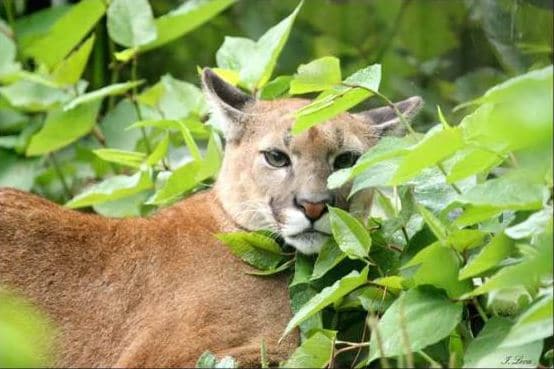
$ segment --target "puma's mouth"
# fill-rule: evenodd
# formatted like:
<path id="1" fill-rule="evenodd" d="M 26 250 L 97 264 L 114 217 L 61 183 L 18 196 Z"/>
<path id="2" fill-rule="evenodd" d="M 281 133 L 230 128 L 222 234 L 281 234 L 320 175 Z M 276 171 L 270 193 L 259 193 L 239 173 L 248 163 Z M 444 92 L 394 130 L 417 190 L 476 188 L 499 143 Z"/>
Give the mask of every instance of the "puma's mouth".
<path id="1" fill-rule="evenodd" d="M 322 235 L 327 237 L 331 235 L 330 234 L 325 232 L 320 231 L 312 228 L 313 229 L 308 229 L 297 233 L 292 235 L 291 235 L 286 236 L 290 238 L 303 237 L 317 235 Z"/>
<path id="2" fill-rule="evenodd" d="M 294 235 L 284 237 L 286 243 L 294 247 L 299 251 L 304 254 L 314 254 L 319 253 L 323 245 L 330 238 L 330 234 L 311 229 Z"/>

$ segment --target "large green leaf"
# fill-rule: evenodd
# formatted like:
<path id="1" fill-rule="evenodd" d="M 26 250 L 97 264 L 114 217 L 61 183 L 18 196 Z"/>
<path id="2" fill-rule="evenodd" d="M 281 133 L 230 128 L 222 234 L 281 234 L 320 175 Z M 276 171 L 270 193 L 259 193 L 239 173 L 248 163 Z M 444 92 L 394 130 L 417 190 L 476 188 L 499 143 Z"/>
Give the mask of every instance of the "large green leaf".
<path id="1" fill-rule="evenodd" d="M 464 368 L 533 368 L 537 367 L 539 357 L 542 350 L 542 342 L 538 341 L 507 348 L 501 348 L 500 345 L 509 332 L 512 324 L 510 320 L 505 318 L 495 317 L 487 321 L 487 322 L 477 337 L 471 341 L 464 356 Z"/>
<path id="2" fill-rule="evenodd" d="M 78 82 L 85 68 L 94 44 L 95 36 L 92 35 L 77 49 L 73 52 L 70 55 L 54 68 L 52 75 L 55 81 L 61 85 L 71 85 Z"/>
<path id="3" fill-rule="evenodd" d="M 469 296 L 474 296 L 505 288 L 520 286 L 524 286 L 530 288 L 536 288 L 540 281 L 544 278 L 552 278 L 553 262 L 552 232 L 550 232 L 537 236 L 537 244 L 536 249 L 533 254 L 527 255 L 517 264 L 504 267 L 484 283 L 473 291 Z"/>
<path id="4" fill-rule="evenodd" d="M 297 72 L 294 77 L 290 82 L 290 94 L 301 94 L 305 93 L 325 90 L 341 83 L 342 79 L 341 77 L 340 62 L 338 58 L 334 57 L 323 57 L 306 64 L 300 65 Z"/>
<path id="5" fill-rule="evenodd" d="M 69 94 L 63 90 L 44 85 L 39 83 L 24 80 L 20 80 L 10 85 L 1 87 L 0 88 L 0 94 L 13 106 L 21 109 L 25 111 L 33 112 L 46 111 L 63 102 L 69 100 Z"/>
<path id="6" fill-rule="evenodd" d="M 475 276 L 488 270 L 498 265 L 500 261 L 501 261 L 510 255 L 513 249 L 513 242 L 503 234 L 498 234 L 486 245 L 483 248 L 477 255 L 468 262 L 464 268 L 460 271 L 459 278 L 464 279 Z"/>
<path id="7" fill-rule="evenodd" d="M 281 367 L 286 368 L 324 368 L 329 363 L 334 347 L 334 337 L 328 337 L 327 335 L 320 332 L 316 332 L 296 349 Z"/>
<path id="8" fill-rule="evenodd" d="M 510 227 L 505 230 L 506 235 L 513 239 L 520 239 L 530 237 L 544 232 L 548 224 L 552 224 L 553 211 L 552 207 L 546 207 L 539 211 L 532 214 L 524 221 Z"/>
<path id="9" fill-rule="evenodd" d="M 20 189 L 25 191 L 29 191 L 33 185 L 38 169 L 39 160 L 34 158 L 32 159 L 20 157 L 10 151 L 0 149 L 0 187 L 11 187 Z"/>
<path id="10" fill-rule="evenodd" d="M 416 286 L 425 285 L 432 285 L 438 288 L 444 289 L 450 297 L 456 298 L 471 290 L 471 285 L 470 281 L 458 281 L 458 274 L 460 263 L 459 259 L 455 251 L 436 242 L 426 247 L 415 255 L 411 260 L 402 267 L 402 273 L 410 277 L 411 284 Z M 415 273 L 411 271 L 415 269 Z"/>
<path id="11" fill-rule="evenodd" d="M 0 31 L 0 49 L 3 51 L 0 55 L 0 81 L 3 76 L 8 76 L 16 72 L 20 69 L 20 65 L 16 61 L 17 49 L 14 40 L 4 33 Z"/>
<path id="12" fill-rule="evenodd" d="M 270 29 L 256 42 L 249 39 L 237 37 L 225 37 L 224 43 L 217 52 L 216 57 L 218 67 L 239 71 L 241 84 L 250 90 L 258 89 L 264 86 L 271 77 L 278 58 L 287 40 L 294 21 L 302 5 L 302 0 L 292 13 L 278 24 Z"/>
<path id="13" fill-rule="evenodd" d="M 430 130 L 419 143 L 410 148 L 406 156 L 404 156 L 400 165 L 393 179 L 393 184 L 401 184 L 419 174 L 422 169 L 436 164 L 450 156 L 463 147 L 462 132 L 458 127 L 441 129 L 441 126 L 435 126 L 439 128 Z"/>
<path id="14" fill-rule="evenodd" d="M 331 286 L 325 288 L 319 293 L 312 298 L 297 312 L 295 314 L 288 324 L 283 335 L 284 336 L 291 332 L 296 326 L 320 311 L 327 306 L 337 301 L 353 290 L 367 282 L 367 277 L 368 269 L 366 268 L 360 273 L 354 270 L 336 282 Z"/>
<path id="15" fill-rule="evenodd" d="M 155 19 L 155 25 L 157 32 L 157 38 L 153 41 L 139 48 L 140 51 L 145 51 L 153 49 L 163 45 L 193 30 L 217 15 L 235 2 L 235 0 L 196 0 L 194 1 L 188 1 L 184 3 L 176 9 L 167 14 Z"/>
<path id="16" fill-rule="evenodd" d="M 47 116 L 44 125 L 41 130 L 32 137 L 26 151 L 26 155 L 31 156 L 42 155 L 59 149 L 66 146 L 87 134 L 91 131 L 95 124 L 100 105 L 98 101 L 93 101 L 65 111 L 60 109 L 52 110 Z"/>
<path id="17" fill-rule="evenodd" d="M 274 270 L 283 259 L 280 247 L 272 238 L 267 236 L 262 233 L 235 232 L 233 233 L 226 233 L 218 234 L 217 238 L 223 242 L 230 250 L 235 255 L 254 267 L 261 270 Z"/>
<path id="18" fill-rule="evenodd" d="M 133 176 L 120 175 L 108 178 L 101 182 L 91 186 L 64 205 L 71 208 L 78 208 L 123 198 L 152 188 L 153 186 L 150 173 L 146 171 L 136 172 Z"/>
<path id="19" fill-rule="evenodd" d="M 42 37 L 33 42 L 25 51 L 26 55 L 30 56 L 52 68 L 64 59 L 79 42 L 87 35 L 97 22 L 104 14 L 107 6 L 103 0 L 83 0 L 73 6 L 59 18 L 47 33 Z"/>
<path id="20" fill-rule="evenodd" d="M 118 44 L 128 47 L 137 47 L 149 43 L 156 39 L 157 35 L 156 27 L 154 21 L 152 10 L 147 0 L 111 0 L 107 13 L 107 27 L 110 38 Z"/>
<path id="21" fill-rule="evenodd" d="M 338 246 L 335 240 L 330 238 L 323 246 L 318 256 L 314 266 L 312 275 L 310 280 L 315 280 L 320 278 L 347 257 L 347 256 Z"/>
<path id="22" fill-rule="evenodd" d="M 460 321 L 462 313 L 462 304 L 451 302 L 445 295 L 433 289 L 419 287 L 409 290 L 398 298 L 383 315 L 377 326 L 377 332 L 373 332 L 371 336 L 368 364 L 377 358 L 404 355 L 408 347 L 410 352 L 418 351 L 441 340 L 449 335 Z M 378 344 L 377 334 L 378 332 L 380 344 Z"/>
<path id="23" fill-rule="evenodd" d="M 370 91 L 377 91 L 381 80 L 381 66 L 378 64 L 371 65 L 356 72 L 350 76 L 344 81 L 344 85 L 337 86 L 323 92 L 310 104 L 303 107 L 294 114 L 296 118 L 291 131 L 294 134 L 298 134 L 320 123 L 330 119 L 362 102 L 374 93 Z"/>
<path id="24" fill-rule="evenodd" d="M 147 156 L 143 153 L 139 152 L 129 151 L 114 149 L 98 149 L 93 152 L 103 160 L 127 166 L 134 168 L 139 168 Z"/>
<path id="25" fill-rule="evenodd" d="M 489 180 L 472 188 L 468 191 L 459 196 L 459 201 L 478 206 L 485 206 L 503 209 L 519 210 L 538 209 L 542 207 L 548 192 L 545 187 L 523 178 L 511 178 L 505 176 L 498 178 Z"/>
<path id="26" fill-rule="evenodd" d="M 548 337 L 552 335 L 552 329 L 554 325 L 553 318 L 554 314 L 553 307 L 553 295 L 549 294 L 538 301 L 522 314 L 518 318 L 502 342 L 500 346 L 510 348 L 516 346 L 525 345 Z"/>
<path id="27" fill-rule="evenodd" d="M 104 97 L 122 94 L 129 90 L 142 84 L 144 81 L 127 81 L 129 82 L 118 83 L 106 86 L 94 91 L 89 92 L 79 96 L 64 105 L 64 110 L 68 110 L 72 109 L 81 104 L 94 101 L 103 99 Z"/>
<path id="28" fill-rule="evenodd" d="M 487 150 L 470 148 L 462 151 L 462 155 L 452 166 L 448 174 L 447 179 L 449 183 L 454 183 L 469 176 L 486 171 L 502 162 L 504 158 L 498 154 Z"/>
<path id="29" fill-rule="evenodd" d="M 362 223 L 345 211 L 338 208 L 329 207 L 329 214 L 333 236 L 341 250 L 349 257 L 355 259 L 363 259 L 367 258 L 371 245 L 371 239 L 368 232 Z"/>

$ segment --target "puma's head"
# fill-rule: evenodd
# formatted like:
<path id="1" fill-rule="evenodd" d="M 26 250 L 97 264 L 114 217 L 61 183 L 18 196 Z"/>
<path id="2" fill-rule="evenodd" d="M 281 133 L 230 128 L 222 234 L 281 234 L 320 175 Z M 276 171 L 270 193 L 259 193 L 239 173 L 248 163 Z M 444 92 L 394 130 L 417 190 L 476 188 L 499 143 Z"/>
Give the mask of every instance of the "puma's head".
<path id="1" fill-rule="evenodd" d="M 294 119 L 294 112 L 311 101 L 303 99 L 283 99 L 272 101 L 258 101 L 225 82 L 209 69 L 205 69 L 202 74 L 203 88 L 215 119 L 221 124 L 226 142 L 225 153 L 221 172 L 217 181 L 216 190 L 223 207 L 236 223 L 248 230 L 266 229 L 276 233 L 302 253 L 309 254 L 318 253 L 331 232 L 327 209 L 327 205 L 348 209 L 347 197 L 350 189 L 349 185 L 334 191 L 327 189 L 327 178 L 336 170 L 349 167 L 383 135 L 399 126 L 399 122 L 393 110 L 388 107 L 379 108 L 356 114 L 343 113 L 328 121 L 296 136 L 290 133 Z M 417 112 L 423 103 L 420 97 L 412 97 L 397 104 L 400 111 L 409 118 Z M 369 201 L 369 195 L 361 193 L 350 202 Z"/>

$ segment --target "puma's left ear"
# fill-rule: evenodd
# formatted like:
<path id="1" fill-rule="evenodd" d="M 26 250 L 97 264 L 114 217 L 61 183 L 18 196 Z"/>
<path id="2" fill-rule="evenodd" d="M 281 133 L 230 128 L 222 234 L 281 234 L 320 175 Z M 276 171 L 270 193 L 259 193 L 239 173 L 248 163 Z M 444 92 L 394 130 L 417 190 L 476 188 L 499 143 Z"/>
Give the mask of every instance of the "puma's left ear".
<path id="1" fill-rule="evenodd" d="M 254 98 L 246 94 L 239 89 L 227 83 L 209 68 L 205 68 L 202 72 L 201 77 L 203 90 L 212 114 L 215 115 L 227 141 L 239 140 L 245 129 L 245 108 L 256 101 Z"/>
<path id="2" fill-rule="evenodd" d="M 381 136 L 395 134 L 399 134 L 405 128 L 392 107 L 387 106 L 356 113 L 354 114 L 357 118 L 370 124 L 375 128 L 377 135 Z M 423 105 L 423 99 L 418 96 L 413 96 L 394 104 L 408 122 L 418 113 Z"/>

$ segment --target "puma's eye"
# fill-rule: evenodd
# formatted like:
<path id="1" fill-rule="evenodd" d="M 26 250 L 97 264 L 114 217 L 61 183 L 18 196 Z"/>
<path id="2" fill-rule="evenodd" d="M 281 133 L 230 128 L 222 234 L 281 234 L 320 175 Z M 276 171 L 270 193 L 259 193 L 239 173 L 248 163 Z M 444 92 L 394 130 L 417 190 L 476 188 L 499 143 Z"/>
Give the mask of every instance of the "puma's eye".
<path id="1" fill-rule="evenodd" d="M 290 158 L 284 153 L 280 151 L 276 150 L 271 150 L 267 151 L 263 151 L 263 154 L 265 159 L 268 164 L 274 167 L 284 167 L 290 165 Z"/>
<path id="2" fill-rule="evenodd" d="M 355 152 L 344 152 L 336 157 L 334 161 L 333 166 L 334 170 L 342 169 L 352 167 L 356 162 L 359 157 L 359 154 Z"/>

